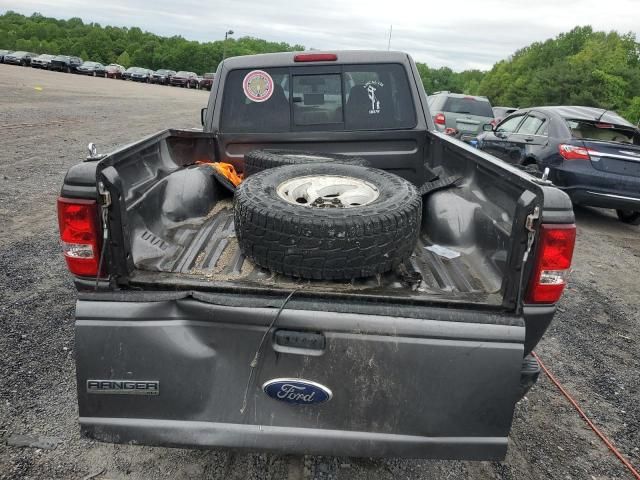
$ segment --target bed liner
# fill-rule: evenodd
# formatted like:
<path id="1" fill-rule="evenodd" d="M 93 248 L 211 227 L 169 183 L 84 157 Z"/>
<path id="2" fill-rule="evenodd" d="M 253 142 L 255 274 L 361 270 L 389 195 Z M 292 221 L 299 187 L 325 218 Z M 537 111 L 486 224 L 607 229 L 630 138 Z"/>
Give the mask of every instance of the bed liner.
<path id="1" fill-rule="evenodd" d="M 167 230 L 165 238 L 172 246 L 170 254 L 137 262 L 137 270 L 163 272 L 177 275 L 176 282 L 190 281 L 216 283 L 220 282 L 237 287 L 266 287 L 287 290 L 308 286 L 316 291 L 395 296 L 419 298 L 433 298 L 496 305 L 501 304 L 500 286 L 494 283 L 473 266 L 472 258 L 461 251 L 459 257 L 452 259 L 442 257 L 426 249 L 431 243 L 424 233 L 419 236 L 412 258 L 395 271 L 373 277 L 343 281 L 322 281 L 300 279 L 274 273 L 258 266 L 243 255 L 239 248 L 234 229 L 232 199 L 223 199 L 218 202 L 208 215 L 196 221 L 175 225 Z M 155 238 L 149 230 L 136 232 L 142 238 Z"/>

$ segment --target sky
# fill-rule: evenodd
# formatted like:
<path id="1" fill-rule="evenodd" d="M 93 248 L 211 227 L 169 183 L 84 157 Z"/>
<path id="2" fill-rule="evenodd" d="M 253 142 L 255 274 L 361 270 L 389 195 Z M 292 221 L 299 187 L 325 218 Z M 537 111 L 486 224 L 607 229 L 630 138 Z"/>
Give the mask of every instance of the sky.
<path id="1" fill-rule="evenodd" d="M 97 22 L 102 25 L 135 26 L 160 35 L 180 35 L 190 40 L 209 41 L 222 39 L 226 30 L 233 29 L 235 37 L 250 36 L 323 50 L 344 49 L 387 49 L 390 28 L 392 24 L 391 49 L 409 52 L 417 61 L 426 63 L 431 67 L 447 66 L 457 71 L 474 68 L 489 69 L 493 64 L 535 41 L 543 41 L 579 25 L 591 25 L 597 30 L 616 30 L 623 33 L 634 32 L 640 39 L 640 0 L 438 0 L 322 0 L 313 2 L 276 0 L 102 0 L 98 2 L 83 0 L 0 0 L 0 12 L 11 10 L 28 15 L 34 12 L 58 18 L 80 17 L 86 22 Z"/>

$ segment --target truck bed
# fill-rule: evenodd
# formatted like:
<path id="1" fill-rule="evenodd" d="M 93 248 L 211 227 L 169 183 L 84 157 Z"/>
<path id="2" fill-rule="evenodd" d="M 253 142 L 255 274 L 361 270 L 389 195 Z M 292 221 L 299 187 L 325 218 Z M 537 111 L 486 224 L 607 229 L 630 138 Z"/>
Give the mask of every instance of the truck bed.
<path id="1" fill-rule="evenodd" d="M 299 288 L 314 294 L 370 296 L 372 300 L 391 297 L 419 303 L 449 303 L 514 309 L 517 301 L 522 256 L 526 245 L 525 217 L 543 196 L 539 188 L 514 168 L 501 164 L 475 149 L 434 134 L 430 151 L 434 158 L 431 167 L 441 175 L 459 177 L 463 180 L 455 186 L 423 197 L 422 229 L 412 257 L 395 271 L 374 277 L 341 281 L 309 281 L 271 273 L 241 255 L 234 233 L 231 194 L 217 184 L 210 167 L 202 163 L 215 161 L 212 138 L 205 133 L 169 130 L 155 135 L 113 153 L 99 162 L 97 175 L 120 205 L 112 210 L 110 231 L 112 239 L 107 257 L 108 267 L 117 283 L 142 289 L 227 291 L 231 289 L 241 290 L 288 291 Z M 424 248 L 432 245 L 442 246 L 460 254 L 451 260 Z M 384 168 L 389 158 L 376 157 L 369 161 L 378 168 Z M 67 183 L 75 181 L 73 176 L 68 176 Z"/>
<path id="2" fill-rule="evenodd" d="M 215 283 L 223 282 L 231 286 L 275 288 L 286 290 L 305 287 L 318 291 L 427 298 L 437 298 L 485 304 L 500 304 L 501 300 L 499 279 L 490 276 L 480 268 L 476 268 L 473 253 L 467 254 L 461 251 L 459 257 L 450 260 L 425 249 L 432 243 L 424 233 L 420 236 L 413 255 L 409 261 L 398 270 L 379 276 L 348 281 L 317 281 L 303 280 L 273 273 L 256 265 L 240 252 L 234 230 L 232 199 L 219 200 L 206 216 L 198 220 L 176 225 L 166 230 L 163 237 L 166 253 L 158 257 L 139 260 L 136 265 L 139 270 L 167 273 L 166 280 L 179 276 L 186 282 L 191 281 Z M 142 229 L 136 232 L 137 240 L 149 242 L 157 241 L 155 234 L 148 230 Z"/>

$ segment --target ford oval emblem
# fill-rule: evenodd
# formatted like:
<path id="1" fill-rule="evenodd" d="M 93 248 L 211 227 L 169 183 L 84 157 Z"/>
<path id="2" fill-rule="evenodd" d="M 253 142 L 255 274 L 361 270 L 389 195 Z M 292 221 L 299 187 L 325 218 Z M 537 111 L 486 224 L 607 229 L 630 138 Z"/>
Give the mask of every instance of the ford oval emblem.
<path id="1" fill-rule="evenodd" d="M 281 401 L 292 404 L 303 405 L 319 404 L 327 401 L 332 398 L 332 393 L 330 389 L 318 383 L 302 379 L 280 378 L 267 381 L 262 387 L 264 392 L 272 398 Z"/>

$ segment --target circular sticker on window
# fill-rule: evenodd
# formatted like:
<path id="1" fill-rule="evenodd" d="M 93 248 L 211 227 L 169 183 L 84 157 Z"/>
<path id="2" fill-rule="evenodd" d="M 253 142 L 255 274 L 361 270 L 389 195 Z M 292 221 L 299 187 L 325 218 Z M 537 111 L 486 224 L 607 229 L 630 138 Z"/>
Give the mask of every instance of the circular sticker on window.
<path id="1" fill-rule="evenodd" d="M 263 102 L 268 100 L 273 93 L 273 78 L 267 73 L 260 70 L 255 70 L 250 72 L 244 77 L 243 84 L 243 89 L 247 98 L 254 102 Z"/>

